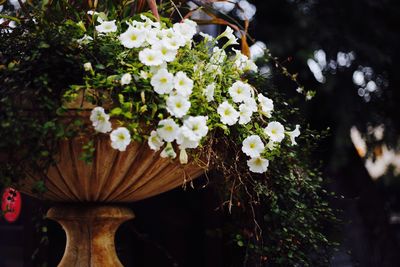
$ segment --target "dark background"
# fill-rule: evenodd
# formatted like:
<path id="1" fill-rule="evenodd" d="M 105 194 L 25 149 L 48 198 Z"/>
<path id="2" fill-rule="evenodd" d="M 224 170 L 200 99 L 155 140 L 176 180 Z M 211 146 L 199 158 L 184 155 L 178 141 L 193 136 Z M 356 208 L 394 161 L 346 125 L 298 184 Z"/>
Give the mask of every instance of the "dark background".
<path id="1" fill-rule="evenodd" d="M 399 178 L 389 174 L 375 182 L 370 178 L 350 139 L 349 130 L 354 125 L 365 132 L 368 125 L 385 124 L 386 129 L 383 141 L 396 149 L 400 125 L 400 70 L 399 59 L 400 38 L 399 34 L 400 16 L 399 2 L 394 0 L 336 0 L 332 1 L 322 0 L 299 1 L 291 0 L 264 0 L 254 1 L 257 7 L 257 16 L 250 29 L 255 39 L 263 41 L 280 62 L 294 73 L 298 72 L 300 83 L 317 91 L 317 97 L 311 101 L 300 101 L 306 118 L 314 129 L 323 130 L 330 127 L 330 136 L 321 143 L 314 157 L 322 160 L 324 176 L 328 182 L 326 187 L 345 197 L 332 201 L 332 207 L 344 210 L 337 214 L 342 221 L 338 229 L 326 229 L 331 236 L 341 243 L 332 260 L 331 266 L 400 266 L 400 224 L 390 223 L 390 217 L 400 211 L 398 198 L 400 193 Z M 212 187 L 202 188 L 205 180 L 199 179 L 195 184 L 195 189 L 177 190 L 131 205 L 137 217 L 120 228 L 116 238 L 118 255 L 125 266 L 243 266 L 237 261 L 234 246 L 221 232 L 230 219 L 215 209 L 219 206 L 219 199 Z M 40 235 L 36 233 L 32 219 L 43 204 L 31 199 L 24 198 L 23 214 L 19 221 L 11 225 L 0 221 L 0 266 L 23 266 L 39 266 L 39 260 L 32 262 L 31 256 L 40 241 Z M 352 53 L 355 57 L 349 66 L 338 66 L 324 69 L 325 83 L 318 83 L 307 65 L 307 59 L 312 58 L 314 51 L 324 49 L 328 61 L 337 62 L 337 52 Z M 48 222 L 49 245 L 40 250 L 38 258 L 49 258 L 49 266 L 55 266 L 62 256 L 65 238 L 60 226 L 52 222 Z M 373 70 L 372 79 L 380 82 L 378 90 L 367 97 L 359 95 L 359 88 L 352 81 L 353 71 L 370 66 Z M 274 76 L 274 83 L 289 95 L 301 97 L 295 93 L 297 85 L 278 74 Z"/>

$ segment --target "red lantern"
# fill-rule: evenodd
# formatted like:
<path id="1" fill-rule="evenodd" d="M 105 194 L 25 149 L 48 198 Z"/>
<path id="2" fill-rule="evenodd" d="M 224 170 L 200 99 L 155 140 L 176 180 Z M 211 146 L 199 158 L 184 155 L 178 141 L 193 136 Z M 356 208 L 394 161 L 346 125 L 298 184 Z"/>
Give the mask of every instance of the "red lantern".
<path id="1" fill-rule="evenodd" d="M 4 191 L 2 198 L 1 207 L 2 212 L 4 216 L 5 220 L 11 223 L 16 221 L 18 218 L 20 214 L 21 210 L 21 203 L 22 205 L 21 197 L 20 193 L 16 190 L 12 188 L 6 188 Z"/>

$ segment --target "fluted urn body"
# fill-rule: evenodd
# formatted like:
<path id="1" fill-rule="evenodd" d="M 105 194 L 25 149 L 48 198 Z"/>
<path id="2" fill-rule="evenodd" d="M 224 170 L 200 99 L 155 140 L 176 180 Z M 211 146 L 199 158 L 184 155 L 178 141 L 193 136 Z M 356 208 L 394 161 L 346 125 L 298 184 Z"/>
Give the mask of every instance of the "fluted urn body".
<path id="1" fill-rule="evenodd" d="M 88 163 L 80 159 L 83 151 L 83 145 L 87 143 L 89 137 L 81 136 L 60 141 L 57 154 L 53 155 L 54 163 L 50 166 L 45 174 L 35 172 L 31 170 L 26 170 L 27 178 L 20 187 L 21 191 L 27 194 L 35 196 L 31 191 L 36 181 L 43 180 L 48 190 L 41 196 L 45 199 L 56 203 L 55 207 L 49 210 L 48 218 L 58 221 L 63 227 L 66 232 L 67 240 L 67 246 L 59 267 L 73 267 L 122 266 L 116 255 L 114 244 L 114 234 L 120 224 L 125 221 L 135 216 L 129 209 L 116 205 L 120 203 L 128 203 L 151 197 L 175 188 L 201 175 L 205 169 L 195 162 L 183 166 L 177 159 L 173 160 L 160 157 L 160 152 L 155 152 L 151 150 L 146 142 L 132 142 L 124 152 L 113 149 L 110 144 L 109 136 L 102 134 L 96 134 L 93 138 L 95 150 L 92 163 Z M 109 265 L 101 265 L 102 261 Z"/>

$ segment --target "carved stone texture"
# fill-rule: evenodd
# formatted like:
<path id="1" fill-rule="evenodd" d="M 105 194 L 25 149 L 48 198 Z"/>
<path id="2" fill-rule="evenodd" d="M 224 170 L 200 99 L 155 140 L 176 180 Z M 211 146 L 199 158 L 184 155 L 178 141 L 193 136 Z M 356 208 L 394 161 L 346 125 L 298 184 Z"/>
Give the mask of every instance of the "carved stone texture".
<path id="1" fill-rule="evenodd" d="M 111 203 L 132 202 L 147 198 L 167 191 L 182 185 L 182 184 L 203 174 L 205 169 L 200 167 L 195 162 L 185 165 L 180 164 L 179 160 L 161 158 L 159 154 L 149 148 L 147 142 L 132 142 L 124 153 L 111 148 L 109 137 L 104 135 L 98 135 L 95 139 L 95 153 L 93 162 L 88 164 L 81 160 L 82 147 L 86 141 L 84 136 L 60 142 L 59 147 L 60 154 L 55 156 L 55 164 L 51 166 L 45 176 L 32 172 L 27 171 L 29 177 L 21 188 L 22 192 L 32 195 L 31 189 L 36 181 L 44 179 L 47 189 L 42 198 L 57 202 L 94 202 Z"/>
<path id="2" fill-rule="evenodd" d="M 106 266 L 121 267 L 123 266 L 117 257 L 114 242 L 114 236 L 117 229 L 124 221 L 134 218 L 134 213 L 127 208 L 118 206 L 91 206 L 65 205 L 51 208 L 47 213 L 47 217 L 60 223 L 65 230 L 67 239 L 66 248 L 62 259 L 58 267 L 97 267 Z"/>

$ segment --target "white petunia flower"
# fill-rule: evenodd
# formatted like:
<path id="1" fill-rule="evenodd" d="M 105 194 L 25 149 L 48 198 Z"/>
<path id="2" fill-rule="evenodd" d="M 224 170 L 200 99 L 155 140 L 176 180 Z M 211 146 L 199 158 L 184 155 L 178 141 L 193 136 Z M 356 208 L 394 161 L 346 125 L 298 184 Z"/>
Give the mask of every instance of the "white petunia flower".
<path id="1" fill-rule="evenodd" d="M 240 115 L 239 120 L 239 124 L 241 124 L 241 125 L 249 123 L 251 120 L 251 119 L 253 112 L 253 107 L 246 103 L 244 103 L 239 106 L 239 113 Z"/>
<path id="2" fill-rule="evenodd" d="M 238 44 L 237 39 L 232 28 L 228 26 L 227 26 L 225 31 L 217 37 L 217 41 L 218 40 L 224 37 L 225 37 L 229 40 L 228 41 L 225 45 L 225 47 L 230 46 L 228 45 L 233 45 Z"/>
<path id="3" fill-rule="evenodd" d="M 197 30 L 197 23 L 191 20 L 187 19 L 186 19 L 182 21 L 184 22 L 176 23 L 173 26 L 173 28 L 174 32 L 184 38 L 186 42 L 191 41 L 194 35 L 196 34 Z"/>
<path id="4" fill-rule="evenodd" d="M 251 46 L 250 47 L 250 55 L 252 60 L 254 61 L 258 59 L 263 57 L 265 53 L 266 49 L 266 45 L 264 42 L 258 41 Z"/>
<path id="5" fill-rule="evenodd" d="M 268 118 L 270 118 L 273 110 L 274 110 L 274 105 L 272 100 L 265 96 L 261 94 L 258 94 L 258 101 L 260 105 L 261 109 L 261 112 Z"/>
<path id="6" fill-rule="evenodd" d="M 129 131 L 124 127 L 120 127 L 113 131 L 112 131 L 110 135 L 111 143 L 112 148 L 116 149 L 120 151 L 125 151 L 127 146 L 129 145 L 131 141 L 131 137 Z"/>
<path id="7" fill-rule="evenodd" d="M 155 92 L 159 94 L 169 94 L 172 90 L 174 86 L 174 78 L 173 74 L 169 73 L 167 69 L 160 69 L 156 74 L 152 76 L 151 80 L 151 84 L 153 87 Z"/>
<path id="8" fill-rule="evenodd" d="M 150 70 L 149 70 L 152 75 L 154 75 L 159 71 L 163 69 L 167 70 L 167 64 L 168 63 L 164 62 L 160 65 L 154 66 L 150 66 Z"/>
<path id="9" fill-rule="evenodd" d="M 233 10 L 235 6 L 235 3 L 239 0 L 229 0 L 227 1 L 214 2 L 213 4 L 213 8 L 220 12 L 224 14 L 227 14 Z"/>
<path id="10" fill-rule="evenodd" d="M 85 71 L 92 71 L 93 70 L 92 65 L 90 62 L 85 62 L 83 66 Z"/>
<path id="11" fill-rule="evenodd" d="M 185 120 L 184 124 L 181 128 L 181 133 L 186 137 L 194 141 L 198 141 L 202 138 L 206 136 L 208 132 L 208 128 L 207 123 L 208 117 L 206 116 L 191 116 Z"/>
<path id="12" fill-rule="evenodd" d="M 145 49 L 139 52 L 139 59 L 144 65 L 149 66 L 157 66 L 162 64 L 163 62 L 162 57 L 163 59 L 163 57 L 160 51 L 154 50 L 147 48 L 145 48 Z"/>
<path id="13" fill-rule="evenodd" d="M 191 95 L 193 86 L 193 80 L 187 77 L 186 73 L 180 71 L 175 75 L 174 80 L 174 87 L 179 95 L 181 95 L 185 97 L 189 97 Z"/>
<path id="14" fill-rule="evenodd" d="M 207 86 L 206 87 L 203 92 L 203 95 L 205 95 L 208 102 L 210 102 L 214 100 L 215 84 L 216 83 L 212 83 Z"/>
<path id="15" fill-rule="evenodd" d="M 230 125 L 230 126 L 235 124 L 238 120 L 239 116 L 240 115 L 238 111 L 236 111 L 234 107 L 226 101 L 225 101 L 219 105 L 217 109 L 218 114 L 220 115 L 220 119 L 223 124 Z"/>
<path id="16" fill-rule="evenodd" d="M 121 85 L 127 85 L 131 83 L 132 79 L 132 78 L 131 74 L 127 73 L 123 74 L 120 81 Z"/>
<path id="17" fill-rule="evenodd" d="M 152 76 L 151 73 L 147 72 L 143 70 L 141 70 L 140 73 L 140 78 L 144 79 L 145 80 L 146 80 Z"/>
<path id="18" fill-rule="evenodd" d="M 96 26 L 95 29 L 100 33 L 108 33 L 115 32 L 117 31 L 117 27 L 115 21 L 116 20 L 111 20 L 113 21 L 102 21 L 101 24 Z"/>
<path id="19" fill-rule="evenodd" d="M 181 47 L 185 45 L 185 39 L 180 36 L 174 36 L 170 38 L 166 38 L 162 39 L 162 42 L 168 49 L 173 50 L 177 50 Z"/>
<path id="20" fill-rule="evenodd" d="M 160 23 L 159 22 L 155 22 L 153 21 L 148 17 L 142 14 L 141 13 L 140 18 L 144 21 L 143 24 L 146 29 L 151 29 L 153 27 L 158 28 L 160 27 Z"/>
<path id="21" fill-rule="evenodd" d="M 228 90 L 229 93 L 235 103 L 238 103 L 246 101 L 247 99 L 251 98 L 252 87 L 248 84 L 241 81 L 236 81 Z"/>
<path id="22" fill-rule="evenodd" d="M 259 157 L 262 152 L 264 151 L 265 147 L 265 146 L 261 139 L 258 135 L 252 135 L 250 136 L 249 136 L 243 141 L 242 146 L 242 150 L 246 155 L 251 157 L 252 158 Z"/>
<path id="23" fill-rule="evenodd" d="M 155 50 L 160 51 L 162 55 L 162 59 L 167 62 L 170 62 L 174 60 L 176 56 L 177 52 L 177 50 L 173 50 L 168 47 L 165 43 L 161 42 L 157 42 L 152 45 L 152 49 Z"/>
<path id="24" fill-rule="evenodd" d="M 148 141 L 148 144 L 151 149 L 155 151 L 158 151 L 164 144 L 164 143 L 161 137 L 158 135 L 157 131 L 153 130 L 150 134 Z"/>
<path id="25" fill-rule="evenodd" d="M 122 45 L 127 48 L 138 48 L 142 46 L 145 41 L 145 32 L 142 30 L 140 30 L 130 26 L 126 31 L 119 36 L 119 39 Z"/>
<path id="26" fill-rule="evenodd" d="M 274 142 L 280 142 L 284 139 L 285 135 L 285 131 L 283 125 L 280 123 L 275 121 L 271 121 L 264 130 L 265 134 L 269 136 L 270 140 L 271 140 Z"/>
<path id="27" fill-rule="evenodd" d="M 175 95 L 177 96 L 169 96 L 166 102 L 167 107 L 167 111 L 173 116 L 177 118 L 181 118 L 186 115 L 189 109 L 190 109 L 191 103 L 187 98 L 180 95 Z"/>
<path id="28" fill-rule="evenodd" d="M 90 36 L 86 34 L 84 34 L 84 36 L 76 41 L 80 44 L 87 44 L 91 42 L 92 40 L 93 42 L 93 38 Z"/>
<path id="29" fill-rule="evenodd" d="M 145 35 L 145 40 L 148 44 L 153 45 L 161 41 L 159 37 L 160 35 L 160 30 L 158 29 L 153 28 L 151 29 L 147 29 L 144 31 Z"/>
<path id="30" fill-rule="evenodd" d="M 239 8 L 236 9 L 236 15 L 239 19 L 244 20 L 252 20 L 256 12 L 256 6 L 252 4 L 245 0 L 241 0 L 238 4 Z"/>
<path id="31" fill-rule="evenodd" d="M 248 109 L 249 108 L 252 112 L 256 112 L 258 109 L 257 103 L 255 99 L 252 97 L 247 99 L 244 101 L 244 105 L 245 103 Z"/>
<path id="32" fill-rule="evenodd" d="M 297 143 L 295 139 L 296 137 L 300 136 L 300 125 L 296 125 L 296 126 L 295 130 L 291 131 L 292 132 L 287 132 L 288 136 L 289 135 L 292 145 L 297 145 Z"/>
<path id="33" fill-rule="evenodd" d="M 181 164 L 187 164 L 188 162 L 188 156 L 185 148 L 181 149 L 180 148 L 180 152 L 179 159 Z"/>
<path id="34" fill-rule="evenodd" d="M 200 32 L 199 35 L 203 37 L 205 42 L 211 42 L 214 38 L 214 37 L 206 33 L 202 32 Z"/>
<path id="35" fill-rule="evenodd" d="M 158 135 L 162 138 L 167 142 L 171 142 L 175 140 L 179 133 L 179 127 L 175 122 L 173 119 L 163 119 L 165 120 L 161 120 L 158 125 L 159 127 L 157 130 Z"/>
<path id="36" fill-rule="evenodd" d="M 218 47 L 214 47 L 213 50 L 212 55 L 210 59 L 210 63 L 213 65 L 218 65 L 222 64 L 225 60 L 227 56 L 225 50 Z"/>
<path id="37" fill-rule="evenodd" d="M 191 148 L 196 148 L 199 146 L 200 140 L 192 140 L 185 135 L 182 130 L 182 126 L 181 128 L 176 139 L 177 144 L 178 144 L 180 149 Z"/>
<path id="38" fill-rule="evenodd" d="M 256 173 L 263 173 L 267 171 L 269 165 L 269 161 L 266 159 L 260 157 L 256 157 L 248 160 L 247 163 L 248 166 L 250 171 Z"/>
<path id="39" fill-rule="evenodd" d="M 21 7 L 20 2 L 17 0 L 9 0 L 10 4 L 13 5 L 13 6 L 15 10 L 19 10 Z M 22 3 L 24 3 L 27 1 L 25 0 L 21 0 Z"/>
<path id="40" fill-rule="evenodd" d="M 164 148 L 160 154 L 161 157 L 164 158 L 169 158 L 173 159 L 176 158 L 177 155 L 173 148 L 171 143 L 169 143 L 171 142 L 167 143 L 166 147 Z"/>
<path id="41" fill-rule="evenodd" d="M 104 109 L 101 107 L 95 107 L 91 112 L 90 119 L 94 128 L 96 129 L 94 130 L 98 132 L 105 133 L 109 132 L 112 130 L 112 126 L 109 120 L 109 115 L 105 113 Z"/>

